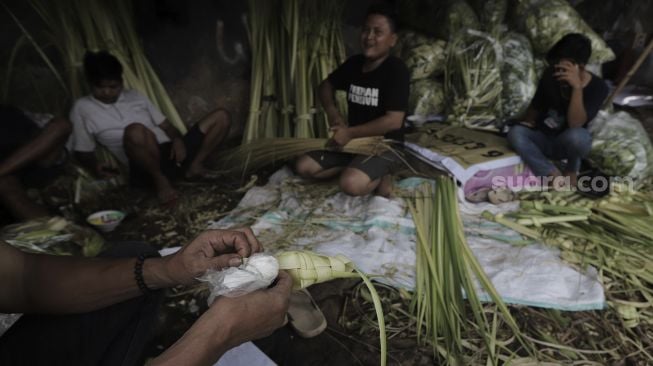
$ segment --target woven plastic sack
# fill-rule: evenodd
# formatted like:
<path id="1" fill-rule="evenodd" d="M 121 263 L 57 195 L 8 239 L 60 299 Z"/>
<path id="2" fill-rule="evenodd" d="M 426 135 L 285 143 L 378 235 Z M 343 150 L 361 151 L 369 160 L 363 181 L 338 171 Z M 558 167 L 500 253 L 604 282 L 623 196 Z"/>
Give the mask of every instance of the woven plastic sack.
<path id="1" fill-rule="evenodd" d="M 589 129 L 593 136 L 592 149 L 590 153 L 589 160 L 606 174 L 621 177 L 628 177 L 638 181 L 653 175 L 653 146 L 648 135 L 639 120 L 624 111 L 612 115 L 602 110 L 591 123 Z"/>
<path id="2" fill-rule="evenodd" d="M 544 54 L 565 35 L 571 33 L 582 33 L 590 39 L 592 44 L 592 54 L 589 63 L 605 63 L 615 59 L 615 55 L 602 38 L 596 34 L 568 2 L 564 0 L 514 0 L 514 12 L 512 17 L 516 22 L 517 29 L 528 36 L 536 54 Z"/>

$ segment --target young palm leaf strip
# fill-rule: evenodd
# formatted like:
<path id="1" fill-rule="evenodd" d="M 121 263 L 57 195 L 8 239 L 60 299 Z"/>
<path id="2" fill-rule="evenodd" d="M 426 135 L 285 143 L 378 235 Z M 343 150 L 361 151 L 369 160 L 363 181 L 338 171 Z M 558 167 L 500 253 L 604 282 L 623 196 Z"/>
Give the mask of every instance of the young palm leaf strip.
<path id="1" fill-rule="evenodd" d="M 313 284 L 320 283 L 339 278 L 361 278 L 370 292 L 374 305 L 379 328 L 379 332 L 381 359 L 380 365 L 385 366 L 387 361 L 387 341 L 383 311 L 379 296 L 373 284 L 365 274 L 357 269 L 349 259 L 341 255 L 333 257 L 321 255 L 312 252 L 304 251 L 287 251 L 276 254 L 280 270 L 286 270 L 293 279 L 293 290 L 297 290 L 305 288 Z"/>
<path id="2" fill-rule="evenodd" d="M 466 242 L 458 207 L 455 182 L 448 177 L 438 177 L 434 184 L 427 183 L 419 187 L 414 198 L 408 201 L 409 207 L 414 220 L 417 234 L 416 263 L 416 286 L 412 307 L 419 327 L 417 331 L 419 341 L 430 344 L 445 364 L 458 365 L 465 365 L 462 334 L 467 330 L 475 330 L 481 337 L 488 350 L 488 363 L 494 365 L 499 363 L 498 357 L 493 350 L 497 347 L 495 326 L 488 321 L 475 288 L 475 279 L 479 283 L 495 304 L 507 325 L 511 328 L 516 338 L 527 353 L 533 354 L 532 346 L 525 342 L 517 325 L 506 306 L 489 280 Z M 465 296 L 468 301 L 471 315 L 464 309 Z"/>

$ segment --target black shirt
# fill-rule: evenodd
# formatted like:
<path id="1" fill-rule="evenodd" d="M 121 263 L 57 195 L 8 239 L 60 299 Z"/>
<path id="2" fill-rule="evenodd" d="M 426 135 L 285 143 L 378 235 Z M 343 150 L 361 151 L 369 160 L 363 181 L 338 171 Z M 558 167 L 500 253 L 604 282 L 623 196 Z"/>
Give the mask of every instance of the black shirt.
<path id="1" fill-rule="evenodd" d="M 363 72 L 363 66 L 365 58 L 363 54 L 350 57 L 345 62 L 329 75 L 328 79 L 335 89 L 346 91 L 348 104 L 348 126 L 360 125 L 378 118 L 384 115 L 389 111 L 407 111 L 409 92 L 409 72 L 404 62 L 397 58 L 392 56 L 387 57 L 377 68 L 369 72 Z M 403 141 L 404 127 L 402 122 L 402 128 L 389 132 L 384 136 L 388 138 Z"/>
<path id="2" fill-rule="evenodd" d="M 567 115 L 572 90 L 569 86 L 563 87 L 564 86 L 553 77 L 554 68 L 550 67 L 544 71 L 531 105 L 537 112 L 536 124 L 537 129 L 548 135 L 557 135 L 568 128 Z M 582 126 L 585 127 L 594 118 L 600 109 L 603 102 L 608 95 L 609 89 L 606 83 L 596 75 L 592 74 L 591 80 L 583 89 L 583 102 L 587 117 L 587 122 Z"/>

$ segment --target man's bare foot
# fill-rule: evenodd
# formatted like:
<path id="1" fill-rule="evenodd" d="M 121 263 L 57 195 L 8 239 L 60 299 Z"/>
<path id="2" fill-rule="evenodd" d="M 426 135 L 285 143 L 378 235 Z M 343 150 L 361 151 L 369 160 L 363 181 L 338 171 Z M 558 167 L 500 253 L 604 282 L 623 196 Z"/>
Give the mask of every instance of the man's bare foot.
<path id="1" fill-rule="evenodd" d="M 393 175 L 387 174 L 381 178 L 381 180 L 375 191 L 375 194 L 387 198 L 392 198 L 393 194 L 394 182 Z"/>
<path id="2" fill-rule="evenodd" d="M 577 173 L 573 171 L 570 171 L 562 173 L 569 178 L 569 183 L 572 189 L 576 188 L 578 184 L 578 180 Z"/>
<path id="3" fill-rule="evenodd" d="M 557 169 L 553 171 L 548 175 L 544 177 L 544 186 L 552 189 L 555 191 L 562 191 L 569 190 L 572 186 L 570 182 L 570 176 L 564 175 Z"/>
<path id="4" fill-rule="evenodd" d="M 191 164 L 189 168 L 187 169 L 185 173 L 185 177 L 186 179 L 207 178 L 211 177 L 211 172 L 207 169 L 201 164 Z"/>
<path id="5" fill-rule="evenodd" d="M 159 202 L 163 205 L 167 205 L 172 204 L 179 198 L 179 193 L 175 190 L 167 179 L 168 178 L 160 179 L 155 183 L 155 185 Z"/>

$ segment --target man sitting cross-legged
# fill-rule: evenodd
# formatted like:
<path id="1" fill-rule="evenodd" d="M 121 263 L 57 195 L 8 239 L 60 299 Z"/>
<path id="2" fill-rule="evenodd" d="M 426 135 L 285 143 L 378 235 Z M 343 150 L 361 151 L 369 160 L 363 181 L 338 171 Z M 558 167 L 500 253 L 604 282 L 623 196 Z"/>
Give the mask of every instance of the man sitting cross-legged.
<path id="1" fill-rule="evenodd" d="M 183 136 L 152 103 L 149 99 L 136 91 L 123 89 L 122 66 L 115 57 L 104 51 L 96 53 L 88 53 L 84 60 L 84 69 L 92 90 L 91 95 L 78 99 L 71 112 L 75 138 L 74 149 L 79 160 L 86 166 L 100 176 L 111 175 L 111 170 L 97 162 L 94 154 L 96 142 L 104 146 L 121 162 L 129 165 L 131 186 L 142 187 L 153 186 L 161 203 L 167 204 L 175 201 L 178 195 L 171 183 L 171 179 L 202 177 L 206 172 L 204 163 L 209 154 L 225 139 L 230 127 L 230 117 L 227 111 L 219 109 L 209 114 L 197 123 Z"/>

